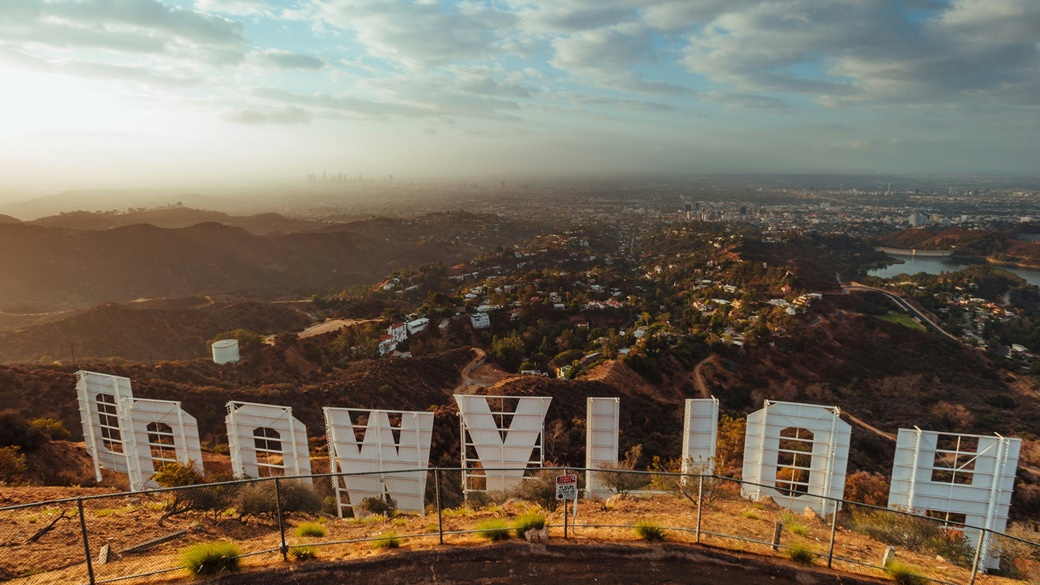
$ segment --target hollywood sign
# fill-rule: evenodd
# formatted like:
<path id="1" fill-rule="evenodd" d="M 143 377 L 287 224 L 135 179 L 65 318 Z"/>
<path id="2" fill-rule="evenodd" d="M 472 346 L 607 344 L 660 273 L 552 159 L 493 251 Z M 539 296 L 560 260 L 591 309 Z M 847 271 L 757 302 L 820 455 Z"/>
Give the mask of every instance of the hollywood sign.
<path id="1" fill-rule="evenodd" d="M 899 429 L 888 507 L 926 513 L 946 521 L 1001 532 L 1006 528 L 1021 440 L 1003 437 L 944 433 L 915 429 Z M 744 451 L 742 494 L 753 501 L 768 496 L 786 508 L 809 507 L 824 515 L 835 512 L 844 490 L 852 429 L 836 407 L 767 401 L 761 410 L 748 415 Z M 400 509 L 422 513 L 435 417 L 429 412 L 327 408 L 323 408 L 337 510 L 349 507 L 359 514 L 365 499 L 392 497 Z M 77 393 L 87 450 L 92 457 L 99 482 L 102 468 L 128 475 L 131 491 L 157 487 L 152 477 L 168 462 L 193 463 L 197 471 L 203 472 L 198 425 L 178 402 L 133 398 L 130 379 L 80 370 L 77 375 Z M 463 491 L 509 492 L 544 463 L 544 423 L 552 398 L 458 395 Z M 306 426 L 293 417 L 291 407 L 232 401 L 227 406 L 226 426 L 233 471 L 237 477 L 307 476 L 311 472 Z M 620 404 L 619 398 L 587 398 L 586 442 L 586 496 L 603 497 L 612 494 L 602 471 L 618 465 Z M 682 473 L 699 474 L 713 472 L 718 418 L 717 399 L 687 399 L 683 414 Z M 1000 558 L 983 542 L 985 566 L 995 569 Z"/>

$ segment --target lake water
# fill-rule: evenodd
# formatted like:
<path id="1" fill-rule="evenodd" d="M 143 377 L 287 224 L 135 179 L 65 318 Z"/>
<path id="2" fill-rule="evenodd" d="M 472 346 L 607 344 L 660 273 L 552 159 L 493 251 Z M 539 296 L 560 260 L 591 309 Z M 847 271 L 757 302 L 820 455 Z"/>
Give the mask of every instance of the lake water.
<path id="1" fill-rule="evenodd" d="M 892 264 L 882 268 L 869 271 L 869 275 L 884 278 L 890 278 L 899 274 L 914 274 L 922 272 L 930 274 L 936 274 L 960 270 L 973 263 L 959 261 L 946 257 L 926 257 L 889 254 L 894 258 L 902 260 L 902 264 Z M 1013 273 L 1021 277 L 1031 284 L 1040 286 L 1040 270 L 1034 270 L 1015 267 L 1001 266 L 993 266 Z"/>

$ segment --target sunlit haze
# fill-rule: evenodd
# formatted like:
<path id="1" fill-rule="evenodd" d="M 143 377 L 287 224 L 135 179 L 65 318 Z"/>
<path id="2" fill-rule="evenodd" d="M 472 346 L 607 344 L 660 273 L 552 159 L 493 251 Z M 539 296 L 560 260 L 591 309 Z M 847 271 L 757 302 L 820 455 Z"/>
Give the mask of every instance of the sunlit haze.
<path id="1" fill-rule="evenodd" d="M 566 175 L 639 172 L 981 172 L 1036 174 L 1040 128 L 1040 4 L 1033 0 L 874 1 L 761 0 L 512 0 L 456 2 L 384 0 L 302 0 L 276 3 L 259 0 L 95 0 L 35 2 L 0 0 L 0 153 L 0 199 L 76 187 L 174 186 L 275 181 L 302 183 L 308 173 L 345 173 L 353 176 Z"/>

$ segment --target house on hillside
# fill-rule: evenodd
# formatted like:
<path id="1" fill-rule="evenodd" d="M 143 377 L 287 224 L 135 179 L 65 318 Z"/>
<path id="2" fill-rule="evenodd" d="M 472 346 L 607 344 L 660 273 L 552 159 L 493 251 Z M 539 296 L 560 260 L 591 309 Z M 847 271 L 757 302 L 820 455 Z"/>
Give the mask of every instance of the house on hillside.
<path id="1" fill-rule="evenodd" d="M 407 326 L 408 334 L 411 335 L 421 332 L 425 330 L 429 323 L 429 318 L 420 318 L 409 322 L 408 321 Z"/>
<path id="2" fill-rule="evenodd" d="M 475 329 L 485 329 L 490 327 L 490 319 L 488 313 L 478 312 L 470 315 L 471 326 Z"/>
<path id="3" fill-rule="evenodd" d="M 387 334 L 391 336 L 396 344 L 406 341 L 408 336 L 408 331 L 405 323 L 399 322 L 391 325 L 387 330 Z"/>
<path id="4" fill-rule="evenodd" d="M 391 335 L 384 335 L 379 338 L 378 349 L 381 357 L 396 350 L 397 344 Z"/>

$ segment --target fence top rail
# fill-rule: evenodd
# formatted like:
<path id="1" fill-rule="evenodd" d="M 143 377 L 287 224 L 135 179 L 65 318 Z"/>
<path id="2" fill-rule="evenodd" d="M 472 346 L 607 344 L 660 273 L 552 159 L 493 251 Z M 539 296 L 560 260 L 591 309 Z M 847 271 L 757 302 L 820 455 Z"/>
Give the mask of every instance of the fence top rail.
<path id="1" fill-rule="evenodd" d="M 38 507 L 112 498 L 154 495 L 196 489 L 247 485 L 268 482 L 394 475 L 404 475 L 433 472 L 471 473 L 475 471 L 494 472 L 515 471 L 558 472 L 565 473 L 580 472 L 617 473 L 656 477 L 664 476 L 704 480 L 716 480 L 748 486 L 777 489 L 773 486 L 719 475 L 673 472 L 574 467 L 536 467 L 481 468 L 430 467 L 426 468 L 342 473 L 331 473 L 239 479 L 219 482 L 210 482 L 185 486 L 167 487 L 131 492 L 117 492 L 79 496 L 0 507 L 0 513 Z M 949 523 L 941 519 L 900 509 L 896 509 L 818 495 L 802 494 L 795 499 L 826 501 L 868 510 L 911 517 L 944 524 Z M 982 527 L 969 525 L 960 525 L 963 529 L 974 530 L 1040 548 L 1040 543 Z"/>

